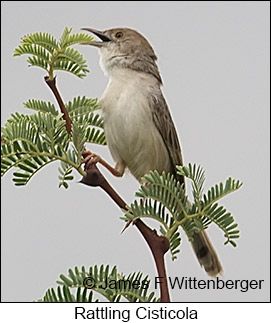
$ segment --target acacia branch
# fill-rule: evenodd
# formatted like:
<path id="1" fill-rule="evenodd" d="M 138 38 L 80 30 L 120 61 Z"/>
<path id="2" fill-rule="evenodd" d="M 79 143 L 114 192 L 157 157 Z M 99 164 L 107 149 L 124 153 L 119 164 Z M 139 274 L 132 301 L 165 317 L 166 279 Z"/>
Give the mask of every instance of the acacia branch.
<path id="1" fill-rule="evenodd" d="M 141 233 L 145 239 L 147 243 L 150 248 L 154 258 L 157 270 L 158 275 L 160 280 L 160 302 L 170 302 L 169 290 L 168 287 L 166 270 L 165 266 L 164 257 L 165 253 L 169 250 L 169 242 L 167 238 L 163 236 L 158 236 L 156 231 L 149 228 L 144 222 L 139 219 L 137 219 L 134 223 L 137 228 Z M 80 182 L 86 185 L 91 186 L 97 187 L 98 186 L 102 188 L 114 201 L 121 209 L 127 209 L 126 204 L 123 200 L 107 181 L 98 169 L 95 164 L 90 164 L 86 170 L 87 176 L 82 178 Z"/>
<path id="2" fill-rule="evenodd" d="M 150 248 L 154 258 L 157 270 L 158 275 L 160 280 L 160 302 L 170 302 L 169 290 L 168 287 L 166 270 L 165 266 L 164 257 L 165 253 L 169 250 L 169 242 L 167 238 L 163 236 L 158 236 L 156 231 L 149 228 L 144 222 L 139 219 L 137 219 L 134 223 L 138 230 L 140 231 L 147 243 Z M 123 200 L 107 181 L 98 169 L 96 165 L 89 163 L 86 169 L 87 176 L 82 178 L 81 183 L 89 186 L 100 187 L 108 194 L 121 209 L 127 209 L 126 204 Z M 56 78 L 50 79 L 49 76 L 45 76 L 45 81 L 52 91 L 59 105 L 60 109 L 63 114 L 63 118 L 66 122 L 66 130 L 71 134 L 71 128 L 72 122 L 58 90 L 56 86 Z"/>
<path id="3" fill-rule="evenodd" d="M 49 86 L 53 93 L 59 105 L 60 109 L 63 114 L 63 118 L 66 122 L 66 129 L 68 133 L 71 133 L 71 128 L 72 122 L 69 115 L 67 110 L 60 95 L 56 86 L 56 77 L 55 77 L 52 79 L 49 78 L 49 76 L 45 76 L 44 79 L 47 85 Z"/>

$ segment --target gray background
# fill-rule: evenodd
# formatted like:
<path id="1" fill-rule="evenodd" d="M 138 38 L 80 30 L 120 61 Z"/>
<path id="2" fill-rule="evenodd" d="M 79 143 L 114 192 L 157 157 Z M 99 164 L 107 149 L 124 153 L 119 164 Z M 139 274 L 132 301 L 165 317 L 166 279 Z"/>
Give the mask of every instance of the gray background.
<path id="1" fill-rule="evenodd" d="M 65 26 L 73 26 L 76 33 L 83 27 L 92 27 L 100 30 L 120 26 L 134 28 L 146 36 L 153 46 L 159 58 L 158 62 L 164 83 L 163 91 L 170 107 L 181 142 L 185 163 L 196 162 L 202 164 L 207 173 L 206 188 L 231 176 L 244 181 L 244 186 L 236 193 L 224 199 L 223 204 L 232 212 L 240 226 L 241 234 L 237 248 L 223 245 L 224 239 L 222 232 L 212 225 L 208 231 L 222 261 L 225 279 L 265 279 L 262 290 L 251 290 L 246 293 L 234 290 L 171 290 L 172 301 L 267 301 L 269 297 L 269 138 L 269 2 L 155 2 L 16 2 L 2 1 L 2 126 L 13 111 L 26 112 L 22 103 L 32 98 L 56 102 L 43 80 L 44 70 L 27 67 L 26 56 L 13 58 L 12 53 L 23 35 L 34 32 L 48 32 L 59 38 Z M 42 297 L 48 288 L 54 286 L 59 274 L 74 266 L 101 264 L 118 265 L 119 271 L 126 273 L 140 270 L 152 277 L 156 275 L 153 260 L 145 242 L 135 228 L 131 227 L 122 235 L 123 222 L 119 219 L 121 213 L 117 206 L 100 190 L 78 184 L 79 175 L 68 190 L 58 189 L 57 164 L 52 164 L 36 175 L 26 187 L 15 187 L 11 180 L 12 171 L 2 179 L 2 301 L 31 301 Z M 59 89 L 65 102 L 76 96 L 100 97 L 107 81 L 99 67 L 97 48 L 76 46 L 87 59 L 91 72 L 84 81 L 62 72 L 57 73 Z M 172 262 L 169 253 L 166 258 L 168 274 L 172 277 L 196 277 L 200 279 L 208 279 L 205 273 L 199 266 L 188 242 L 182 231 L 183 242 L 178 260 Z M 131 202 L 139 184 L 128 174 L 121 179 L 113 178 L 106 170 L 101 169 L 109 181 L 127 202 Z M 106 147 L 90 147 L 111 163 L 111 158 Z"/>

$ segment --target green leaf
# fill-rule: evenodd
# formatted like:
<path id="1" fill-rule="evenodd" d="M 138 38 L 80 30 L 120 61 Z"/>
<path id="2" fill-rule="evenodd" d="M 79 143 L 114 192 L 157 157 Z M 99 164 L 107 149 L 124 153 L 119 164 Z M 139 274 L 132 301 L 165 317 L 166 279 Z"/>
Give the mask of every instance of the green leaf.
<path id="1" fill-rule="evenodd" d="M 56 116 L 59 114 L 54 105 L 49 102 L 47 102 L 39 100 L 34 100 L 34 99 L 32 100 L 28 100 L 28 101 L 24 103 L 24 105 L 26 108 L 38 111 L 45 113 L 50 113 L 55 116 Z"/>
<path id="2" fill-rule="evenodd" d="M 198 207 L 199 209 L 201 206 L 201 202 L 203 191 L 203 187 L 205 180 L 205 172 L 202 167 L 202 166 L 194 164 L 189 163 L 188 166 L 177 166 L 177 173 L 190 179 L 191 179 L 192 183 L 192 188 L 193 192 L 194 200 Z"/>
<path id="3" fill-rule="evenodd" d="M 89 43 L 95 40 L 94 39 L 91 35 L 83 33 L 78 33 L 74 34 L 70 34 L 68 38 L 66 40 L 66 46 L 71 46 L 75 44 L 88 43 Z"/>
<path id="4" fill-rule="evenodd" d="M 68 276 L 61 274 L 60 279 L 57 283 L 66 287 L 64 297 L 58 288 L 57 299 L 65 299 L 65 301 L 85 301 L 87 302 L 92 301 L 93 293 L 90 299 L 85 297 L 87 288 L 83 285 L 85 284 L 94 292 L 99 294 L 106 298 L 110 302 L 119 302 L 123 297 L 126 301 L 133 302 L 146 302 L 150 301 L 155 302 L 159 301 L 154 297 L 155 293 L 148 294 L 150 283 L 148 276 L 143 277 L 143 273 L 131 273 L 127 276 L 118 273 L 116 265 L 111 270 L 109 265 L 106 266 L 102 265 L 99 267 L 96 265 L 89 268 L 88 275 L 87 275 L 84 266 L 80 269 L 76 266 L 74 270 L 70 269 L 68 271 Z M 49 301 L 53 299 L 52 295 L 47 293 L 47 297 L 46 301 Z M 76 294 L 72 294 L 72 288 L 76 288 Z M 110 287 L 104 288 L 108 283 Z M 81 292 L 82 287 L 84 290 L 83 295 Z M 95 284 L 90 284 L 90 282 L 95 281 Z M 87 278 L 89 283 L 85 283 Z M 138 285 L 134 283 L 138 281 Z"/>
<path id="5" fill-rule="evenodd" d="M 14 52 L 14 56 L 19 56 L 25 54 L 31 54 L 44 61 L 48 64 L 50 63 L 50 55 L 47 50 L 40 46 L 36 44 L 29 44 L 24 45 L 21 45 L 17 48 L 16 48 Z"/>
<path id="6" fill-rule="evenodd" d="M 74 168 L 80 172 L 80 164 L 77 163 L 77 158 L 76 153 L 69 147 L 72 137 L 66 132 L 65 123 L 57 114 L 56 116 L 51 113 L 41 112 L 39 110 L 37 114 L 24 116 L 26 115 L 15 114 L 6 124 L 2 129 L 2 137 L 4 140 L 1 145 L 1 174 L 2 176 L 13 167 L 19 169 L 19 171 L 15 170 L 14 175 L 14 181 L 16 185 L 26 185 L 35 174 L 44 167 L 53 161 L 60 160 L 67 165 L 66 172 L 63 176 L 62 181 L 70 181 L 72 176 L 70 170 Z M 32 101 L 27 104 L 38 109 L 42 107 L 52 107 L 47 104 L 43 105 L 43 102 L 36 101 Z M 67 188 L 67 183 L 62 185 Z"/>
<path id="7" fill-rule="evenodd" d="M 73 169 L 74 168 L 70 165 L 64 162 L 61 162 L 61 166 L 62 167 L 58 168 L 60 174 L 59 178 L 60 180 L 59 187 L 63 186 L 67 189 L 69 186 L 67 181 L 69 181 L 73 180 L 74 177 L 70 175 L 72 173 Z"/>
<path id="8" fill-rule="evenodd" d="M 54 62 L 52 66 L 52 69 L 55 70 L 60 70 L 69 72 L 80 78 L 82 78 L 86 76 L 87 72 L 89 72 L 90 71 L 86 68 L 85 67 L 86 65 L 81 66 L 68 59 L 58 57 Z"/>
<path id="9" fill-rule="evenodd" d="M 189 210 L 186 196 L 183 187 L 180 182 L 176 181 L 173 175 L 163 172 L 161 176 L 157 171 L 151 171 L 142 178 L 142 185 L 136 195 L 141 198 L 140 203 L 136 201 L 130 205 L 125 213 L 125 217 L 127 221 L 134 221 L 139 218 L 143 218 L 148 217 L 160 222 L 161 226 L 160 232 L 169 239 L 170 246 L 170 250 L 173 259 L 176 259 L 176 254 L 181 241 L 179 234 L 175 231 L 179 228 L 177 223 L 181 222 L 181 225 L 190 238 L 193 236 L 195 226 L 185 225 L 187 221 L 191 221 L 188 217 Z"/>
<path id="10" fill-rule="evenodd" d="M 87 125 L 85 124 L 81 125 L 74 121 L 73 124 L 72 130 L 72 134 L 73 142 L 75 150 L 77 153 L 77 163 L 80 164 L 81 160 L 81 154 L 84 149 L 84 148 L 86 141 L 85 134 Z"/>
<path id="11" fill-rule="evenodd" d="M 60 48 L 64 48 L 67 47 L 67 41 L 72 30 L 72 28 L 68 28 L 66 26 L 59 41 L 59 46 Z"/>
<path id="12" fill-rule="evenodd" d="M 26 52 L 24 52 L 24 48 L 27 52 L 29 45 L 33 45 L 37 46 L 37 45 L 53 54 L 54 51 L 58 49 L 58 47 L 56 39 L 51 35 L 47 33 L 32 33 L 34 34 L 27 35 L 22 38 L 21 43 L 20 49 L 16 48 L 14 52 L 14 56 L 18 56 L 24 54 L 29 54 Z"/>
<path id="13" fill-rule="evenodd" d="M 62 279 L 63 283 L 67 285 L 68 287 L 72 287 L 74 285 L 73 281 L 65 276 L 66 275 L 61 274 L 60 277 Z"/>
<path id="14" fill-rule="evenodd" d="M 66 108 L 71 118 L 79 115 L 83 115 L 83 116 L 87 115 L 92 112 L 98 110 L 99 108 L 97 101 L 99 100 L 95 99 L 87 98 L 84 96 L 82 97 L 78 96 L 73 99 L 73 101 L 69 101 L 66 105 Z"/>
<path id="15" fill-rule="evenodd" d="M 89 72 L 89 69 L 88 71 L 86 61 L 83 57 L 78 51 L 70 47 L 68 47 L 59 54 L 56 60 L 56 61 L 61 60 L 68 60 L 73 63 L 75 67 L 73 68 L 76 68 L 85 73 Z"/>
<path id="16" fill-rule="evenodd" d="M 239 180 L 235 180 L 230 177 L 226 180 L 224 186 L 223 183 L 217 184 L 209 189 L 207 193 L 203 195 L 203 203 L 202 208 L 203 206 L 203 211 L 207 209 L 214 203 L 223 197 L 239 189 L 242 185 L 242 184 Z"/>
<path id="17" fill-rule="evenodd" d="M 33 33 L 22 38 L 21 43 L 14 51 L 14 56 L 20 56 L 24 54 L 30 55 L 27 60 L 30 66 L 36 66 L 46 70 L 48 73 L 50 79 L 54 79 L 54 72 L 57 70 L 61 70 L 69 72 L 80 78 L 84 78 L 89 71 L 86 61 L 81 54 L 77 50 L 70 47 L 75 44 L 79 44 L 83 42 L 90 42 L 94 40 L 90 35 L 82 34 L 71 34 L 72 28 L 68 28 L 66 27 L 58 43 L 52 35 L 45 33 Z"/>

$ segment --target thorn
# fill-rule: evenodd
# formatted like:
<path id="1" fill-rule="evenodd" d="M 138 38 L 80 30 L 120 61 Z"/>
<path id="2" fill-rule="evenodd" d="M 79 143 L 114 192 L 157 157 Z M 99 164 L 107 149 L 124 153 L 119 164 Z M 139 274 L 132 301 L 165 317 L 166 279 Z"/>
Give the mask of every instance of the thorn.
<path id="1" fill-rule="evenodd" d="M 121 234 L 129 227 L 132 222 L 131 220 L 127 222 L 125 226 L 121 232 Z"/>

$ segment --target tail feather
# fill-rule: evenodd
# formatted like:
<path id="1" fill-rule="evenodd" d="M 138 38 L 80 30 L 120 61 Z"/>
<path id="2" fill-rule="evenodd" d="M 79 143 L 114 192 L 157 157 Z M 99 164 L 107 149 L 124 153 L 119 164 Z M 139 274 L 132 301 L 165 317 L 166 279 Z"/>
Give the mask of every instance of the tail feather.
<path id="1" fill-rule="evenodd" d="M 212 277 L 216 277 L 218 275 L 223 273 L 223 269 L 215 250 L 205 231 L 201 231 L 201 232 L 194 235 L 193 238 L 192 246 L 196 255 L 201 266 L 203 266 L 208 275 Z"/>

